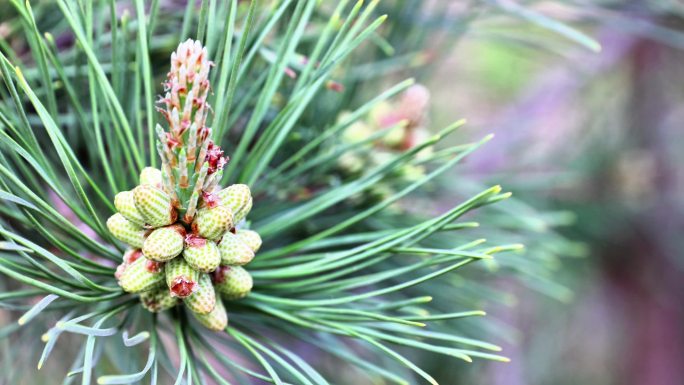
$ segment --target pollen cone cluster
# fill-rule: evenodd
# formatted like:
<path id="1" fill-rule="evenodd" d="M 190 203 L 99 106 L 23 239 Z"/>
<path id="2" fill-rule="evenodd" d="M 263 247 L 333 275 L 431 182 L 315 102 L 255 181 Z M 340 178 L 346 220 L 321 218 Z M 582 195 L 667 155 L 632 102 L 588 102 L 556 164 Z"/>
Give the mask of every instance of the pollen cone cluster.
<path id="1" fill-rule="evenodd" d="M 228 316 L 221 298 L 235 300 L 245 297 L 252 289 L 252 276 L 242 267 L 250 262 L 261 245 L 261 237 L 254 231 L 247 229 L 245 218 L 253 205 L 249 186 L 237 183 L 222 189 L 219 185 L 223 167 L 228 161 L 220 148 L 210 140 L 211 129 L 204 124 L 210 107 L 206 101 L 209 88 L 208 74 L 212 63 L 208 60 L 206 50 L 200 43 L 189 40 L 180 45 L 171 57 L 171 69 L 165 83 L 166 95 L 160 100 L 164 107 L 159 109 L 168 124 L 168 131 L 158 125 L 158 148 L 162 161 L 162 169 L 147 167 L 140 174 L 139 185 L 131 190 L 118 193 L 113 200 L 118 212 L 108 219 L 107 225 L 113 236 L 130 246 L 115 274 L 120 286 L 127 292 L 140 294 L 141 304 L 151 312 L 160 312 L 183 302 L 201 324 L 212 330 L 222 330 L 227 326 Z"/>

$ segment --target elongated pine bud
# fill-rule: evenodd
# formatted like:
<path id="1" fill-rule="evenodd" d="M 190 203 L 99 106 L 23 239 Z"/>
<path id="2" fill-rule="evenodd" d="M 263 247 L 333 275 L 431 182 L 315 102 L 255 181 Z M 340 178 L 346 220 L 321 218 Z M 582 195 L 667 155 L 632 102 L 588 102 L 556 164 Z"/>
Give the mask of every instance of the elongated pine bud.
<path id="1" fill-rule="evenodd" d="M 133 190 L 136 206 L 142 215 L 146 223 L 153 227 L 159 227 L 168 225 L 176 221 L 177 217 L 177 212 L 173 206 L 171 197 L 163 191 L 150 185 L 139 185 Z"/>
<path id="2" fill-rule="evenodd" d="M 243 242 L 249 246 L 255 254 L 260 248 L 262 244 L 262 240 L 259 234 L 255 231 L 251 230 L 242 229 L 237 231 L 236 236 Z"/>
<path id="3" fill-rule="evenodd" d="M 140 298 L 142 306 L 149 311 L 156 313 L 172 308 L 178 303 L 178 298 L 171 296 L 168 288 L 163 286 L 151 290 L 140 293 Z"/>
<path id="4" fill-rule="evenodd" d="M 235 225 L 246 216 L 251 208 L 252 202 L 251 204 L 252 199 L 250 190 L 248 186 L 244 184 L 235 184 L 223 189 L 216 193 L 220 200 L 221 205 L 229 207 L 233 213 L 233 221 Z"/>
<path id="5" fill-rule="evenodd" d="M 183 300 L 185 304 L 193 313 L 200 314 L 208 314 L 213 310 L 216 305 L 216 294 L 210 278 L 208 274 L 202 274 L 199 279 L 198 285 L 199 289 Z"/>
<path id="6" fill-rule="evenodd" d="M 144 184 L 150 185 L 157 188 L 162 189 L 162 176 L 160 170 L 152 167 L 145 167 L 141 172 L 139 178 L 139 184 L 143 185 Z"/>
<path id="7" fill-rule="evenodd" d="M 199 272 L 194 269 L 182 258 L 178 257 L 173 259 L 167 263 L 165 271 L 166 275 L 166 282 L 172 296 L 183 298 L 188 296 L 198 289 Z"/>
<path id="8" fill-rule="evenodd" d="M 118 212 L 122 215 L 128 220 L 134 224 L 140 227 L 144 227 L 145 221 L 135 204 L 134 195 L 132 191 L 122 191 L 115 195 L 114 204 Z"/>
<path id="9" fill-rule="evenodd" d="M 147 258 L 160 262 L 165 262 L 172 259 L 180 254 L 183 250 L 186 232 L 182 225 L 175 224 L 170 226 L 162 227 L 153 230 L 145 240 L 142 248 L 143 252 Z"/>
<path id="10" fill-rule="evenodd" d="M 207 314 L 203 314 L 193 313 L 196 319 L 204 326 L 211 330 L 216 331 L 222 331 L 227 327 L 228 323 L 228 315 L 224 305 L 222 301 L 218 299 L 214 308 L 211 312 Z"/>
<path id="11" fill-rule="evenodd" d="M 185 239 L 185 248 L 183 252 L 183 257 L 188 264 L 197 271 L 208 273 L 216 269 L 219 265 L 221 261 L 221 255 L 215 242 L 192 234 L 188 234 Z"/>
<path id="12" fill-rule="evenodd" d="M 116 213 L 107 220 L 107 227 L 113 236 L 123 242 L 135 248 L 141 248 L 145 238 L 145 230 L 126 219 L 122 214 Z"/>
<path id="13" fill-rule="evenodd" d="M 163 282 L 164 276 L 164 265 L 165 264 L 149 260 L 141 256 L 127 267 L 121 276 L 119 283 L 123 290 L 130 293 L 138 293 L 149 290 Z"/>
<path id="14" fill-rule="evenodd" d="M 251 276 L 242 266 L 221 266 L 211 275 L 215 286 L 215 290 L 221 294 L 225 299 L 234 300 L 243 298 L 249 294 L 253 286 L 253 281 Z"/>
<path id="15" fill-rule="evenodd" d="M 255 255 L 253 250 L 236 235 L 230 232 L 226 232 L 218 245 L 221 256 L 221 265 L 244 265 L 252 261 Z"/>
<path id="16" fill-rule="evenodd" d="M 227 231 L 233 227 L 233 218 L 231 210 L 227 206 L 218 205 L 214 207 L 206 207 L 198 210 L 192 225 L 192 229 L 194 233 L 206 239 L 215 240 L 219 238 Z"/>

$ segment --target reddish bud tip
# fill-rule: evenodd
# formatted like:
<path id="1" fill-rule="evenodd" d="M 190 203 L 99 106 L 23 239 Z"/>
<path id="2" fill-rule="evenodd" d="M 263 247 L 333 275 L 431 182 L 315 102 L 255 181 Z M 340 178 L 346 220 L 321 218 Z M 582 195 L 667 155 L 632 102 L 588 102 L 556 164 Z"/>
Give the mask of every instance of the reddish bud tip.
<path id="1" fill-rule="evenodd" d="M 206 243 L 206 239 L 201 237 L 194 234 L 188 234 L 185 238 L 185 243 L 190 247 L 201 247 L 205 245 Z"/>
<path id="2" fill-rule="evenodd" d="M 197 290 L 199 286 L 198 286 L 197 282 L 191 280 L 184 276 L 179 276 L 173 280 L 172 284 L 170 287 L 171 295 L 179 297 L 186 297 L 190 295 Z"/>
<path id="3" fill-rule="evenodd" d="M 141 257 L 143 255 L 141 250 L 139 249 L 137 249 L 129 254 L 126 259 L 125 263 L 131 264 Z"/>
<path id="4" fill-rule="evenodd" d="M 208 193 L 203 191 L 202 196 L 203 201 L 206 206 L 207 207 L 211 208 L 215 207 L 219 204 L 220 200 L 218 196 L 216 194 L 212 193 Z"/>
<path id="5" fill-rule="evenodd" d="M 211 140 L 208 145 L 205 160 L 208 164 L 208 174 L 212 174 L 219 170 L 223 169 L 223 168 L 228 161 L 227 157 L 222 156 L 224 153 L 220 146 L 214 144 Z"/>
<path id="6" fill-rule="evenodd" d="M 149 259 L 146 263 L 145 267 L 148 272 L 153 273 L 157 273 L 161 271 L 163 264 L 163 263 L 158 262 L 150 260 Z"/>

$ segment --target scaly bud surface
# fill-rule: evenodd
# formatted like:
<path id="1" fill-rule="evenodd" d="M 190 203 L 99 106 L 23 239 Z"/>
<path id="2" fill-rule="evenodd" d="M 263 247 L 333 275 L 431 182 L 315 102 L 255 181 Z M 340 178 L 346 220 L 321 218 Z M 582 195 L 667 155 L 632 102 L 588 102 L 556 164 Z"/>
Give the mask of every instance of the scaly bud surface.
<path id="1" fill-rule="evenodd" d="M 119 283 L 123 290 L 130 293 L 137 293 L 149 290 L 153 288 L 163 281 L 164 275 L 164 264 L 150 260 L 143 257 L 139 257 L 125 269 L 120 278 Z"/>
<path id="2" fill-rule="evenodd" d="M 118 212 L 131 222 L 140 227 L 143 227 L 145 224 L 145 220 L 137 208 L 135 202 L 134 195 L 132 191 L 122 191 L 115 195 L 114 204 Z"/>
<path id="3" fill-rule="evenodd" d="M 197 271 L 207 273 L 215 270 L 219 265 L 221 261 L 221 256 L 218 248 L 215 242 L 192 234 L 187 234 L 185 241 L 185 248 L 183 252 L 183 257 L 190 266 Z"/>
<path id="4" fill-rule="evenodd" d="M 241 266 L 221 266 L 213 273 L 212 278 L 216 290 L 227 299 L 233 300 L 243 298 L 252 290 L 253 282 L 251 275 Z"/>
<path id="5" fill-rule="evenodd" d="M 205 315 L 193 313 L 196 319 L 204 326 L 211 330 L 215 331 L 219 331 L 223 330 L 227 327 L 228 321 L 228 315 L 226 311 L 225 307 L 222 301 L 218 299 L 214 308 L 210 313 Z"/>
<path id="6" fill-rule="evenodd" d="M 160 287 L 140 293 L 140 298 L 142 306 L 151 312 L 157 313 L 174 307 L 178 302 L 177 298 L 170 295 L 168 288 L 164 287 Z"/>
<path id="7" fill-rule="evenodd" d="M 198 290 L 184 299 L 185 305 L 193 312 L 197 314 L 208 314 L 213 310 L 216 305 L 216 298 L 215 291 L 210 278 L 208 274 L 202 274 L 199 279 L 198 286 Z"/>
<path id="8" fill-rule="evenodd" d="M 254 251 L 236 235 L 230 232 L 226 232 L 218 245 L 221 256 L 221 265 L 244 265 L 250 262 L 254 257 Z"/>
<path id="9" fill-rule="evenodd" d="M 183 258 L 175 258 L 168 262 L 165 270 L 166 276 L 166 282 L 172 296 L 183 298 L 188 296 L 198 289 L 199 272 L 191 267 Z"/>
<path id="10" fill-rule="evenodd" d="M 165 227 L 161 227 L 153 230 L 145 240 L 143 246 L 143 252 L 147 258 L 160 262 L 164 262 L 172 259 L 177 256 L 183 251 L 186 232 L 183 226 L 177 224 Z"/>
<path id="11" fill-rule="evenodd" d="M 216 193 L 216 194 L 220 200 L 220 204 L 229 208 L 230 208 L 233 214 L 233 222 L 236 224 L 246 216 L 251 208 L 252 204 L 252 199 L 250 190 L 248 186 L 243 184 L 234 184 Z"/>
<path id="12" fill-rule="evenodd" d="M 262 240 L 259 234 L 255 231 L 251 230 L 242 229 L 237 231 L 236 235 L 238 239 L 239 239 L 251 248 L 251 249 L 255 254 L 259 250 L 262 244 Z"/>
<path id="13" fill-rule="evenodd" d="M 107 220 L 107 227 L 113 236 L 123 242 L 135 248 L 141 248 L 145 238 L 145 230 L 126 219 L 122 214 L 116 213 Z"/>
<path id="14" fill-rule="evenodd" d="M 163 191 L 150 185 L 138 185 L 133 191 L 135 204 L 146 223 L 153 227 L 157 227 L 169 225 L 176 221 L 177 217 L 177 213 L 172 203 L 171 197 Z"/>
<path id="15" fill-rule="evenodd" d="M 194 233 L 206 239 L 215 240 L 219 238 L 233 226 L 233 217 L 230 208 L 220 205 L 213 207 L 207 207 L 199 210 L 192 224 L 192 229 Z"/>

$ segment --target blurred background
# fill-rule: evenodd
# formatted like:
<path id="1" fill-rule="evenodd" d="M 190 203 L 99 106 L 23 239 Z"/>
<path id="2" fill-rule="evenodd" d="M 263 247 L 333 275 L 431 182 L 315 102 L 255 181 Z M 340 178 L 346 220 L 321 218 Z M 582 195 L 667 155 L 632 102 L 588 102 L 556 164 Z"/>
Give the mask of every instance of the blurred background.
<path id="1" fill-rule="evenodd" d="M 378 83 L 388 85 L 411 76 L 430 90 L 429 129 L 436 131 L 459 117 L 469 120 L 457 139 L 475 140 L 490 132 L 496 137 L 440 183 L 460 195 L 475 181 L 501 184 L 516 197 L 515 205 L 504 208 L 518 212 L 535 209 L 526 222 L 510 224 L 512 228 L 525 228 L 520 240 L 553 270 L 553 276 L 525 280 L 491 274 L 488 279 L 507 296 L 485 305 L 495 336 L 487 339 L 501 345 L 510 363 L 478 361 L 475 369 L 453 360 L 424 358 L 422 366 L 444 384 L 461 383 L 505 385 L 532 384 L 681 384 L 684 372 L 684 4 L 680 0 L 524 1 L 503 0 L 381 1 L 377 13 L 387 13 L 390 20 L 373 46 L 361 51 L 348 71 L 337 79 L 345 87 L 338 104 L 346 105 L 345 97 L 377 94 Z M 186 1 L 162 1 L 162 10 L 184 9 Z M 517 268 L 534 277 L 534 267 L 521 264 Z M 0 23 L 0 38 L 11 23 Z"/>
<path id="2" fill-rule="evenodd" d="M 570 44 L 538 26 L 522 25 L 509 17 L 483 15 L 471 21 L 467 32 L 423 80 L 432 92 L 434 122 L 458 114 L 467 118 L 470 132 L 494 132 L 496 139 L 467 162 L 468 173 L 503 184 L 520 199 L 538 208 L 568 210 L 576 216 L 573 224 L 559 228 L 564 235 L 587 246 L 586 258 L 565 260 L 556 277 L 574 293 L 571 300 L 562 302 L 506 282 L 500 284 L 516 296 L 516 305 L 490 308 L 490 313 L 518 331 L 503 350 L 513 361 L 508 364 L 488 364 L 485 379 L 480 372 L 470 380 L 476 384 L 680 384 L 684 375 L 684 205 L 684 44 L 683 3 L 662 1 L 607 1 L 582 5 L 541 2 L 532 9 L 569 23 L 596 39 L 602 47 L 600 53 Z"/>

